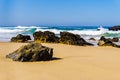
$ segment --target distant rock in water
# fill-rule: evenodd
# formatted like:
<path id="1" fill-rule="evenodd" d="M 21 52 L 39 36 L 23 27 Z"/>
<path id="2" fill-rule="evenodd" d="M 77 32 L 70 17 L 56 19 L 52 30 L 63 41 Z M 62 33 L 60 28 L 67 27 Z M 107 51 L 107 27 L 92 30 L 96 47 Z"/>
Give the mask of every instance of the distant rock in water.
<path id="1" fill-rule="evenodd" d="M 33 34 L 34 40 L 35 41 L 46 43 L 58 43 L 59 41 L 59 37 L 55 36 L 56 35 L 52 32 L 48 31 L 42 32 L 43 31 L 39 31 L 37 32 L 36 32 Z"/>
<path id="2" fill-rule="evenodd" d="M 67 32 L 60 32 L 60 42 L 64 44 L 75 45 L 82 46 L 89 45 L 93 45 L 93 44 L 86 42 L 82 37 L 81 39 L 80 35 L 74 34 Z"/>
<path id="3" fill-rule="evenodd" d="M 119 42 L 119 38 L 117 37 L 115 37 L 111 40 L 114 42 Z"/>
<path id="4" fill-rule="evenodd" d="M 30 44 L 23 46 L 15 51 L 7 55 L 6 54 L 6 58 L 10 58 L 14 60 L 15 61 L 27 62 L 40 61 L 44 61 L 51 60 L 53 56 L 53 50 L 54 49 L 43 46 L 39 43 L 30 43 Z"/>
<path id="5" fill-rule="evenodd" d="M 110 30 L 116 31 L 120 30 L 120 26 L 114 26 L 110 28 L 108 29 Z"/>
<path id="6" fill-rule="evenodd" d="M 29 35 L 25 35 L 19 34 L 15 37 L 12 37 L 11 40 L 11 42 L 29 42 L 27 41 L 32 39 L 31 38 Z"/>
<path id="7" fill-rule="evenodd" d="M 119 42 L 119 38 L 118 37 L 114 37 L 112 38 L 108 38 L 110 41 L 115 42 Z"/>
<path id="8" fill-rule="evenodd" d="M 88 40 L 97 41 L 95 40 L 97 39 L 91 38 Z"/>
<path id="9" fill-rule="evenodd" d="M 103 36 L 102 36 L 99 41 L 98 44 L 98 46 L 111 46 L 120 48 L 120 46 L 116 44 L 115 44 L 109 39 L 107 39 Z"/>

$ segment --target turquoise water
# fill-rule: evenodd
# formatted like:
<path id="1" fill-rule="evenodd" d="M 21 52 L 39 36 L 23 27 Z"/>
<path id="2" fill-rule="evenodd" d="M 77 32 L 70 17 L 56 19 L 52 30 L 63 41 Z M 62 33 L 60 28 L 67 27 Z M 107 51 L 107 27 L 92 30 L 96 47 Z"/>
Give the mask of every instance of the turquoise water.
<path id="1" fill-rule="evenodd" d="M 71 32 L 72 33 L 81 35 L 83 38 L 88 39 L 91 37 L 93 37 L 97 39 L 101 38 L 100 37 L 100 36 L 111 37 L 120 37 L 120 31 L 109 31 L 108 28 L 112 26 L 103 26 L 103 27 L 100 31 L 96 30 L 100 27 L 98 26 L 1 26 L 0 29 L 0 41 L 10 41 L 11 37 L 13 37 L 17 35 L 18 34 L 23 34 L 30 35 L 32 38 L 33 40 L 33 33 L 40 30 L 41 31 L 49 31 L 53 32 L 57 35 L 59 36 L 60 32 L 65 31 Z"/>

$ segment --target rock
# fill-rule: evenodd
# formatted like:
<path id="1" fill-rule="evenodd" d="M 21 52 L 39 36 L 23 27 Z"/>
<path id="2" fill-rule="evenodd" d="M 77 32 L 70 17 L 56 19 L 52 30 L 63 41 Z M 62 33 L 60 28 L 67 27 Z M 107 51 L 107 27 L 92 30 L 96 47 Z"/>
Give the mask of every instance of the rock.
<path id="1" fill-rule="evenodd" d="M 115 37 L 111 40 L 114 42 L 119 42 L 119 38 L 117 37 Z"/>
<path id="2" fill-rule="evenodd" d="M 105 42 L 101 40 L 98 42 L 99 47 L 100 46 L 104 46 L 105 44 Z"/>
<path id="3" fill-rule="evenodd" d="M 37 31 L 39 32 L 35 32 L 33 35 L 34 39 L 34 41 L 37 41 L 45 43 L 58 43 L 59 41 L 59 37 L 55 36 L 56 35 L 52 32 L 48 31 L 43 32 L 41 31 Z"/>
<path id="4" fill-rule="evenodd" d="M 40 61 L 44 61 L 51 60 L 53 55 L 53 50 L 54 49 L 43 46 L 39 43 L 28 43 L 30 44 L 21 47 L 15 51 L 7 55 L 6 54 L 6 58 L 10 58 L 14 60 L 15 61 L 27 62 Z"/>
<path id="5" fill-rule="evenodd" d="M 113 42 L 111 38 L 108 38 L 109 41 Z"/>
<path id="6" fill-rule="evenodd" d="M 93 45 L 93 44 L 86 42 L 82 37 L 81 39 L 80 35 L 74 34 L 67 32 L 60 32 L 60 42 L 64 44 L 75 45 L 83 46 L 88 45 Z"/>
<path id="7" fill-rule="evenodd" d="M 34 41 L 39 40 L 41 40 L 41 38 L 43 34 L 43 32 L 42 31 L 38 31 L 34 33 L 33 32 Z"/>
<path id="8" fill-rule="evenodd" d="M 98 44 L 100 46 L 112 46 L 113 44 L 113 42 L 109 39 L 107 39 L 103 36 L 102 36 L 99 41 Z"/>
<path id="9" fill-rule="evenodd" d="M 34 38 L 35 43 L 36 42 L 40 42 L 47 43 L 45 42 L 50 43 L 60 43 L 72 45 L 78 45 L 82 46 L 89 45 L 94 45 L 87 42 L 82 38 L 81 39 L 80 35 L 74 34 L 67 32 L 60 32 L 60 38 L 56 36 L 55 35 L 53 32 L 47 31 L 43 32 L 41 31 L 37 31 L 39 32 L 36 32 L 33 34 Z"/>
<path id="10" fill-rule="evenodd" d="M 115 38 L 108 38 L 108 40 L 110 40 L 112 42 L 119 42 L 119 38 L 117 37 L 113 37 Z"/>
<path id="11" fill-rule="evenodd" d="M 120 48 L 120 46 L 116 44 L 114 44 L 110 39 L 106 39 L 103 35 L 98 42 L 98 46 L 111 46 Z"/>
<path id="12" fill-rule="evenodd" d="M 110 30 L 116 31 L 120 30 L 120 26 L 114 26 L 110 28 L 108 29 Z"/>
<path id="13" fill-rule="evenodd" d="M 32 39 L 31 38 L 29 35 L 25 35 L 19 34 L 15 37 L 12 37 L 11 40 L 11 42 L 29 42 L 27 41 Z"/>
<path id="14" fill-rule="evenodd" d="M 96 41 L 94 38 L 90 38 L 89 40 Z"/>

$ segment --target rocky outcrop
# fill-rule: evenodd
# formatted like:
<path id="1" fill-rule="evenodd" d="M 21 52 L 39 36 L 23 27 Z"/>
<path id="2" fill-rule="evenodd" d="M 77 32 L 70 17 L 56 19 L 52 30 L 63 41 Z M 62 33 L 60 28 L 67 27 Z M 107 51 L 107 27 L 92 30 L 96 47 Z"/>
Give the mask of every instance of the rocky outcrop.
<path id="1" fill-rule="evenodd" d="M 116 31 L 120 30 L 120 26 L 114 26 L 110 28 L 108 29 L 110 30 Z"/>
<path id="2" fill-rule="evenodd" d="M 40 61 L 44 61 L 51 60 L 53 55 L 53 50 L 54 49 L 43 46 L 39 43 L 30 43 L 30 44 L 23 46 L 15 51 L 5 56 L 8 58 L 10 58 L 14 60 L 15 61 L 27 62 Z"/>
<path id="3" fill-rule="evenodd" d="M 55 36 L 56 35 L 52 32 L 48 31 L 43 32 L 41 31 L 37 31 L 39 32 L 35 32 L 33 35 L 34 39 L 34 41 L 46 43 L 58 43 L 59 41 L 59 37 Z"/>
<path id="4" fill-rule="evenodd" d="M 31 38 L 29 35 L 25 35 L 19 34 L 15 37 L 12 37 L 11 40 L 11 42 L 29 42 L 27 41 L 32 39 Z"/>
<path id="5" fill-rule="evenodd" d="M 113 43 L 111 40 L 107 39 L 103 36 L 102 36 L 98 42 L 98 46 L 111 46 L 120 48 L 120 46 Z"/>
<path id="6" fill-rule="evenodd" d="M 50 43 L 60 43 L 72 45 L 77 45 L 82 46 L 89 45 L 93 45 L 93 44 L 86 42 L 82 37 L 81 39 L 80 35 L 75 34 L 67 32 L 60 32 L 60 38 L 56 36 L 55 35 L 53 32 L 47 31 L 43 32 L 41 31 L 37 31 L 39 32 L 35 32 L 33 35 L 34 37 L 34 41 L 37 42 Z"/>
<path id="7" fill-rule="evenodd" d="M 60 32 L 60 42 L 64 44 L 75 45 L 82 46 L 89 45 L 93 45 L 93 44 L 86 42 L 82 37 L 81 39 L 80 35 L 74 34 L 67 32 Z"/>

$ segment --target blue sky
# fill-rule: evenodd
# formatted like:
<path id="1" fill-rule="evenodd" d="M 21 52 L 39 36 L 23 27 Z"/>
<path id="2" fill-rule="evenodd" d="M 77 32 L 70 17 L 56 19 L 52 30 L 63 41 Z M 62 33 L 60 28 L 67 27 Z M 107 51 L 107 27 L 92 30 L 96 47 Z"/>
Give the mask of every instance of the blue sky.
<path id="1" fill-rule="evenodd" d="M 6 26 L 7 25 L 120 25 L 120 0 L 0 0 L 0 25 Z"/>

